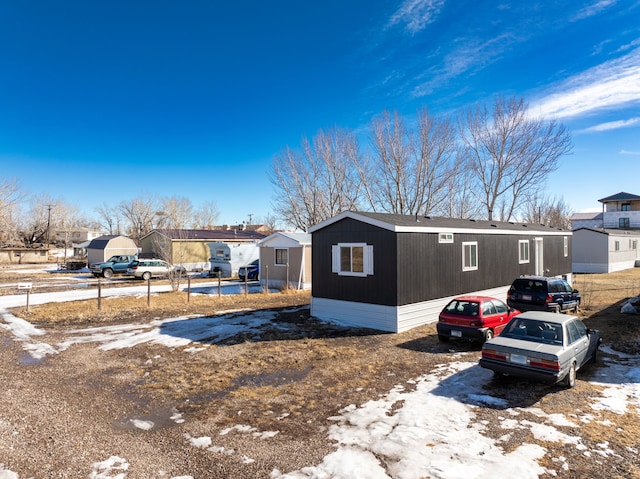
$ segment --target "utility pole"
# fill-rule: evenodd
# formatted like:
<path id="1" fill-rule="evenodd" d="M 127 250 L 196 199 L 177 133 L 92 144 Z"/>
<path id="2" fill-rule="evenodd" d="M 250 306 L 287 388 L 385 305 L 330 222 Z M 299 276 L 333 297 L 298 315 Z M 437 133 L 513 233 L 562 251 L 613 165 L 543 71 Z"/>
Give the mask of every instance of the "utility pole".
<path id="1" fill-rule="evenodd" d="M 52 208 L 54 205 L 49 204 L 48 206 L 47 204 L 48 211 L 47 230 L 47 249 L 49 249 L 50 245 L 50 228 L 51 212 Z"/>
<path id="2" fill-rule="evenodd" d="M 249 220 L 249 224 L 252 224 L 252 220 L 253 214 L 248 214 Z"/>

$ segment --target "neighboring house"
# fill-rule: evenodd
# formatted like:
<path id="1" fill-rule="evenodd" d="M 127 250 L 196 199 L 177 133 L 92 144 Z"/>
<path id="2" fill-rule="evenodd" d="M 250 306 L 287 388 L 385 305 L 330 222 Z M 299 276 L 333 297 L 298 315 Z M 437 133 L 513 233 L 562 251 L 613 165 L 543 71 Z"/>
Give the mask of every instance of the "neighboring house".
<path id="1" fill-rule="evenodd" d="M 78 245 L 94 239 L 104 235 L 106 232 L 85 228 L 74 228 L 66 230 L 56 230 L 54 234 L 54 240 L 56 241 L 63 242 L 68 245 Z"/>
<path id="2" fill-rule="evenodd" d="M 92 240 L 86 248 L 87 254 L 87 264 L 103 262 L 114 255 L 138 254 L 138 248 L 132 239 L 121 235 L 104 235 Z"/>
<path id="3" fill-rule="evenodd" d="M 600 212 L 589 212 L 585 213 L 575 213 L 571 216 L 571 220 L 572 230 L 575 230 L 579 228 L 602 228 L 603 223 L 603 219 L 604 213 Z"/>
<path id="4" fill-rule="evenodd" d="M 291 232 L 276 232 L 259 242 L 260 256 L 260 281 L 264 285 L 277 288 L 310 289 L 312 276 L 311 259 L 311 234 Z"/>
<path id="5" fill-rule="evenodd" d="M 179 265 L 190 271 L 210 270 L 210 259 L 212 255 L 209 243 L 223 243 L 233 250 L 249 244 L 256 252 L 254 260 L 257 256 L 257 242 L 266 236 L 254 231 L 237 229 L 221 230 L 179 229 L 158 229 L 152 231 L 140 239 L 141 254 L 145 257 L 156 257 L 167 261 L 173 265 Z M 235 272 L 237 273 L 237 268 L 245 263 L 236 266 Z"/>
<path id="6" fill-rule="evenodd" d="M 321 319 L 338 320 L 352 325 L 394 332 L 401 332 L 436 320 L 441 309 L 452 297 L 462 294 L 485 294 L 505 299 L 508 287 L 516 277 L 525 274 L 542 274 L 550 276 L 565 276 L 571 282 L 571 232 L 541 225 L 426 217 L 376 213 L 346 212 L 310 228 L 312 239 L 312 315 Z"/>
<path id="7" fill-rule="evenodd" d="M 49 251 L 48 248 L 30 248 L 15 246 L 9 247 L 0 248 L 0 263 L 22 264 L 37 263 L 44 263 L 48 262 L 48 255 Z"/>
<path id="8" fill-rule="evenodd" d="M 584 228 L 579 228 L 573 231 L 573 273 L 608 273 L 632 268 L 637 265 L 640 258 L 640 251 L 638 247 L 640 240 L 640 229 L 632 230 Z"/>
<path id="9" fill-rule="evenodd" d="M 574 232 L 573 245 L 574 249 L 572 270 L 576 273 L 605 273 L 632 268 L 640 258 L 638 251 L 638 239 L 640 239 L 640 196 L 624 192 L 619 193 L 598 200 L 603 206 L 603 211 L 599 213 L 577 213 L 572 216 L 572 228 Z"/>

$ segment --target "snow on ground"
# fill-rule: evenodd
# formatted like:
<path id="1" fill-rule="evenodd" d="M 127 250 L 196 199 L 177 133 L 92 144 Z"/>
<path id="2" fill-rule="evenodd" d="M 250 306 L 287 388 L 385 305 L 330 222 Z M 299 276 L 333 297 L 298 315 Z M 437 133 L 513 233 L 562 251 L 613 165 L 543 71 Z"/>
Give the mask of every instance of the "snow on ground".
<path id="1" fill-rule="evenodd" d="M 591 449 L 578 437 L 563 432 L 562 427 L 575 427 L 576 421 L 587 423 L 596 420 L 590 414 L 569 418 L 561 414 L 548 414 L 538 407 L 510 408 L 504 400 L 487 394 L 483 387 L 493 375 L 460 355 L 457 362 L 442 364 L 426 374 L 404 384 L 400 384 L 382 396 L 359 406 L 351 405 L 330 419 L 333 423 L 328 432 L 327 440 L 335 444 L 335 450 L 319 464 L 307 466 L 297 471 L 272 470 L 271 479 L 333 478 L 338 479 L 416 479 L 426 477 L 442 479 L 475 479 L 495 477 L 497 471 L 503 477 L 536 478 L 545 473 L 554 475 L 571 467 L 566 458 L 536 444 L 523 444 L 508 453 L 502 446 L 515 430 L 529 430 L 536 440 L 572 446 L 586 456 L 614 454 L 605 442 Z M 270 323 L 273 315 L 267 311 L 240 315 L 229 313 L 213 317 L 175 318 L 147 323 L 89 328 L 72 330 L 61 342 L 49 344 L 47 331 L 36 328 L 23 320 L 3 311 L 0 324 L 35 359 L 59 353 L 76 343 L 94 343 L 102 350 L 125 348 L 147 342 L 173 347 L 182 346 L 187 354 L 197 354 L 199 343 L 215 343 L 243 331 L 256 331 Z M 594 382 L 604 388 L 602 396 L 591 398 L 593 412 L 605 410 L 620 414 L 628 412 L 630 404 L 640 408 L 640 357 L 622 355 L 610 350 L 605 350 L 609 355 L 605 360 L 608 367 L 597 369 Z M 183 438 L 190 446 L 207 450 L 211 454 L 237 455 L 239 460 L 247 464 L 255 461 L 250 457 L 216 444 L 216 437 L 232 434 L 246 434 L 258 440 L 268 441 L 279 431 L 260 431 L 250 425 L 240 424 L 205 436 L 193 437 L 185 432 Z M 129 462 L 124 458 L 115 455 L 95 462 L 89 478 L 126 478 Z M 486 423 L 475 419 L 478 408 L 487 406 L 501 410 L 499 418 L 504 435 L 497 440 L 484 435 Z M 133 426 L 146 430 L 154 428 L 153 421 L 132 418 Z M 17 474 L 7 469 L 0 462 L 0 479 L 20 479 Z M 550 470 L 540 465 L 540 460 L 549 454 L 557 470 Z M 171 420 L 183 423 L 182 415 L 175 410 Z M 0 297 L 0 307 L 7 307 L 4 300 Z M 190 479 L 190 475 L 171 478 Z M 613 434 L 617 425 L 610 422 Z"/>

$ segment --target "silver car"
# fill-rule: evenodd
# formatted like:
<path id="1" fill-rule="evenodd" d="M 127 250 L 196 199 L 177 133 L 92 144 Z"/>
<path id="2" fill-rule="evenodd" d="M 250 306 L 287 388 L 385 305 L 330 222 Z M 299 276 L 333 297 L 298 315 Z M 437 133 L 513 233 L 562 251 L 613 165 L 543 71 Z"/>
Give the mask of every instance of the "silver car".
<path id="1" fill-rule="evenodd" d="M 127 269 L 126 275 L 141 279 L 148 280 L 152 277 L 164 276 L 168 276 L 170 269 L 168 263 L 165 261 L 157 259 L 139 259 L 131 263 Z"/>
<path id="2" fill-rule="evenodd" d="M 574 387 L 576 378 L 576 371 L 589 361 L 596 361 L 598 347 L 601 342 L 599 331 L 587 328 L 577 316 L 563 315 L 547 312 L 530 311 L 517 315 L 509 322 L 500 335 L 488 341 L 483 345 L 480 366 L 492 370 L 499 375 L 512 375 L 545 382 L 552 384 L 559 383 L 567 387 Z"/>

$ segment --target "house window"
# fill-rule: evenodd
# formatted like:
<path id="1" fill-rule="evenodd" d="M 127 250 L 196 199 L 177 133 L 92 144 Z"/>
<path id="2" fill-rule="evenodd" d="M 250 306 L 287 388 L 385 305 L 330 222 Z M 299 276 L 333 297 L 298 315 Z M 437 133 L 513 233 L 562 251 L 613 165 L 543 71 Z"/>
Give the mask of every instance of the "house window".
<path id="1" fill-rule="evenodd" d="M 633 240 L 632 242 L 631 240 L 631 244 L 630 246 L 632 250 L 637 250 L 637 240 Z"/>
<path id="2" fill-rule="evenodd" d="M 439 243 L 452 243 L 454 242 L 452 233 L 440 233 L 439 236 Z"/>
<path id="3" fill-rule="evenodd" d="M 462 242 L 462 255 L 463 271 L 470 271 L 478 269 L 478 259 L 477 242 Z"/>
<path id="4" fill-rule="evenodd" d="M 521 264 L 530 262 L 529 251 L 529 241 L 527 240 L 519 240 L 519 263 Z"/>
<path id="5" fill-rule="evenodd" d="M 332 272 L 347 276 L 365 276 L 373 274 L 373 246 L 362 243 L 340 243 L 332 246 Z"/>
<path id="6" fill-rule="evenodd" d="M 284 265 L 288 264 L 288 249 L 280 249 L 276 248 L 275 251 L 275 264 L 278 265 Z"/>
<path id="7" fill-rule="evenodd" d="M 631 204 L 629 203 L 623 203 L 621 206 L 621 211 L 631 211 Z"/>
<path id="8" fill-rule="evenodd" d="M 620 243 L 617 239 L 614 244 L 614 250 L 617 251 L 615 252 L 620 251 Z"/>
<path id="9" fill-rule="evenodd" d="M 627 216 L 627 218 L 619 218 L 619 228 L 623 228 L 628 229 L 630 226 L 630 220 Z"/>
<path id="10" fill-rule="evenodd" d="M 568 256 L 569 248 L 568 237 L 564 236 L 566 237 L 563 237 L 563 251 L 564 257 L 566 257 Z"/>

